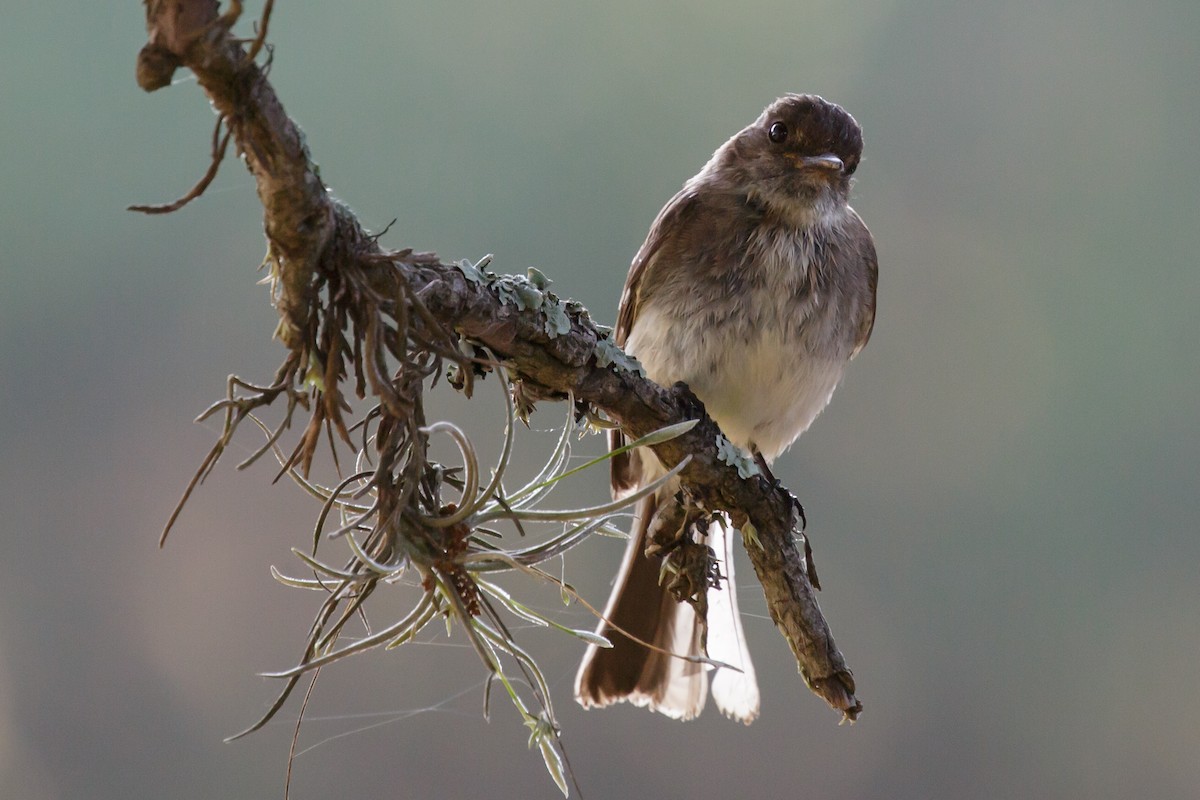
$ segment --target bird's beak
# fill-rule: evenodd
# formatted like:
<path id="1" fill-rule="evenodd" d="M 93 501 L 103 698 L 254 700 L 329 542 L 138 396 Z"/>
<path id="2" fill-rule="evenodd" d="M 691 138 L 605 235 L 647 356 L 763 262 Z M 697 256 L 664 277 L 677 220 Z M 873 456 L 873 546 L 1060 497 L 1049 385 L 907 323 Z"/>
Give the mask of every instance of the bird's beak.
<path id="1" fill-rule="evenodd" d="M 844 162 L 834 154 L 828 153 L 826 154 L 798 159 L 798 166 L 803 169 L 809 169 L 828 170 L 837 172 L 841 172 L 844 168 Z"/>

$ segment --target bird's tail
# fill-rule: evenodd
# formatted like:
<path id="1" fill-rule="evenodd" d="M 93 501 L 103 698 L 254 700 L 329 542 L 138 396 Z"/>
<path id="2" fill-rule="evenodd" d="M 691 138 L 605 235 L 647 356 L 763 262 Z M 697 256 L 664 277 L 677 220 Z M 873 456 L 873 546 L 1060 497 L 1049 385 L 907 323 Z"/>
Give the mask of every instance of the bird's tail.
<path id="1" fill-rule="evenodd" d="M 643 555 L 646 533 L 658 501 L 653 494 L 639 503 L 636 521 L 616 582 L 597 632 L 613 644 L 612 649 L 589 645 L 576 678 L 575 695 L 584 707 L 601 707 L 625 701 L 679 719 L 693 719 L 702 711 L 706 699 L 710 666 L 670 655 L 698 656 L 703 653 L 704 627 L 690 604 L 676 602 L 668 590 L 659 584 L 659 561 Z M 725 715 L 749 724 L 758 714 L 758 690 L 739 617 L 733 580 L 731 543 L 728 529 L 718 522 L 709 526 L 710 541 L 727 579 L 719 589 L 709 589 L 708 652 L 713 659 L 738 667 L 742 672 L 721 668 L 713 679 L 714 700 Z M 650 649 L 620 633 L 619 628 L 660 649 Z"/>

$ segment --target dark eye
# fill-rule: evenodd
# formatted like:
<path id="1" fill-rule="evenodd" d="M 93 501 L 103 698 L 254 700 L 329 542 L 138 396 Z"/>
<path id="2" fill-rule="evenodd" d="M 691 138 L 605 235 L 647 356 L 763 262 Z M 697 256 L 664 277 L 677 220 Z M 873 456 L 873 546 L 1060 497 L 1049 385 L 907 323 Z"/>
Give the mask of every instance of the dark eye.
<path id="1" fill-rule="evenodd" d="M 788 129 L 785 123 L 777 121 L 770 126 L 769 133 L 769 139 L 774 143 L 782 143 L 788 138 Z"/>

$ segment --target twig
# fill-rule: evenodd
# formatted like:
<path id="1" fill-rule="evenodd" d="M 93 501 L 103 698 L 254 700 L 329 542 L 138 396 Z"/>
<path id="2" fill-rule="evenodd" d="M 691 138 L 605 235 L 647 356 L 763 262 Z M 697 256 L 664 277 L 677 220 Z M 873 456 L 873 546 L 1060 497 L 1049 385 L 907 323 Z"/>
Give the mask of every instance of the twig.
<path id="1" fill-rule="evenodd" d="M 264 44 L 267 35 L 269 22 L 275 0 L 267 0 L 260 20 L 258 33 L 246 55 L 247 61 L 253 61 L 257 56 Z"/>
<path id="2" fill-rule="evenodd" d="M 215 178 L 218 172 L 220 164 L 223 160 L 233 131 L 227 130 L 224 136 L 220 137 L 220 132 L 224 118 L 218 118 L 213 134 L 212 151 L 210 164 L 204 176 L 184 195 L 171 203 L 147 205 L 129 205 L 126 210 L 144 213 L 150 215 L 171 213 L 179 210 L 195 199 L 201 196 Z"/>

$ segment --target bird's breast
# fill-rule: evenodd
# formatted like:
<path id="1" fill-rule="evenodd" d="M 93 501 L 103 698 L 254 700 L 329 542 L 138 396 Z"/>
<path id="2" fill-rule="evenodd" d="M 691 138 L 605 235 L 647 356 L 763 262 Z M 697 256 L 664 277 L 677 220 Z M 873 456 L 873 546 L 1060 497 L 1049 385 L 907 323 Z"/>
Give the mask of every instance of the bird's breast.
<path id="1" fill-rule="evenodd" d="M 805 430 L 829 401 L 853 349 L 845 316 L 851 312 L 836 289 L 824 286 L 819 242 L 795 232 L 777 232 L 750 239 L 742 260 L 726 270 L 708 270 L 649 297 L 639 310 L 626 342 L 626 350 L 640 360 L 650 378 L 663 385 L 685 381 L 729 438 L 741 447 L 756 449 L 771 461 Z"/>

